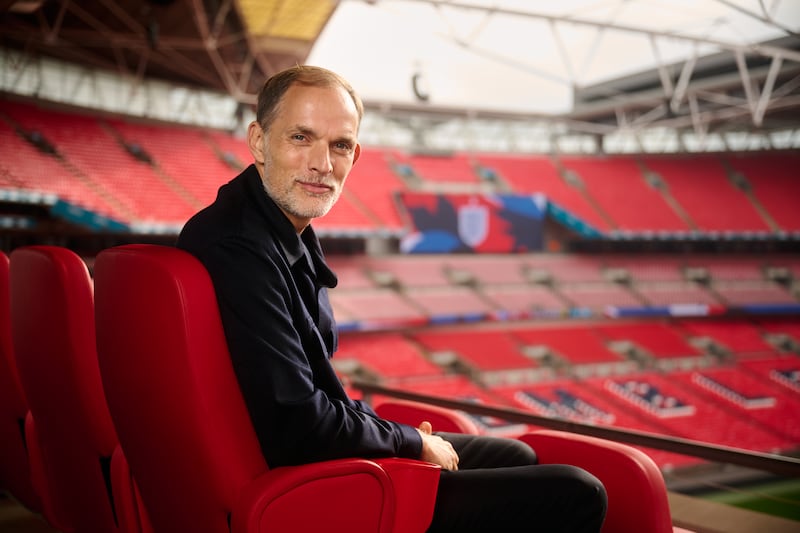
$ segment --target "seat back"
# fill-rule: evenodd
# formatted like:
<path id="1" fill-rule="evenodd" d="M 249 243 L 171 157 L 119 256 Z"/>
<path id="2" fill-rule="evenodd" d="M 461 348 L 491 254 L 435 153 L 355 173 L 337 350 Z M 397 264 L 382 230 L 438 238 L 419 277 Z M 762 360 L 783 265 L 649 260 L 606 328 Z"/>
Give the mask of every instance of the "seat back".
<path id="1" fill-rule="evenodd" d="M 96 312 L 97 338 L 101 373 L 110 409 L 119 437 L 155 531 L 182 531 L 229 532 L 228 518 L 240 490 L 267 469 L 233 370 L 219 316 L 215 292 L 205 267 L 194 257 L 178 248 L 154 245 L 125 245 L 101 251 L 95 262 Z"/>
<path id="2" fill-rule="evenodd" d="M 48 488 L 52 491 L 53 511 L 62 528 L 67 525 L 79 532 L 112 532 L 117 530 L 110 486 L 111 457 L 117 444 L 116 435 L 106 405 L 96 356 L 92 282 L 86 265 L 80 257 L 68 249 L 52 246 L 31 246 L 15 249 L 10 256 L 10 291 L 13 346 L 21 383 L 35 424 L 36 448 L 40 451 Z"/>
<path id="3" fill-rule="evenodd" d="M 646 531 L 650 533 L 673 533 L 666 486 L 661 473 L 654 461 L 642 451 L 625 444 L 585 435 L 553 430 L 539 430 L 519 437 L 535 450 L 542 464 L 564 463 L 581 467 L 598 477 L 605 487 L 608 497 L 608 510 L 601 533 L 625 533 L 633 531 Z"/>
<path id="4" fill-rule="evenodd" d="M 435 431 L 471 434 L 480 434 L 480 429 L 469 417 L 462 413 L 451 409 L 405 400 L 381 398 L 373 400 L 374 411 L 382 418 L 417 427 L 424 421 L 430 422 Z"/>
<path id="5" fill-rule="evenodd" d="M 30 509 L 36 511 L 40 511 L 40 501 L 33 487 L 25 440 L 24 423 L 29 410 L 19 377 L 11 339 L 9 281 L 9 257 L 0 251 L 0 488 L 5 489 L 20 502 Z"/>

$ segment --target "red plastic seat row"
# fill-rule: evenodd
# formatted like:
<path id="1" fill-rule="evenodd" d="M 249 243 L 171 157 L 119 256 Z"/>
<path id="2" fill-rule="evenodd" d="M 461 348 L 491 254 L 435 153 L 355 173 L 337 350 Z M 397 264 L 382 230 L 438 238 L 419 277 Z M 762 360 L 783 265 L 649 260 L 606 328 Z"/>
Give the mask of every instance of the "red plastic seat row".
<path id="1" fill-rule="evenodd" d="M 129 245 L 106 250 L 95 261 L 98 349 L 110 410 L 156 531 L 230 531 L 274 531 L 424 531 L 431 517 L 438 479 L 438 467 L 418 461 L 391 458 L 377 460 L 349 459 L 270 469 L 263 459 L 232 370 L 210 278 L 200 262 L 180 249 L 151 245 Z M 625 445 L 558 432 L 542 432 L 525 438 L 554 458 L 577 464 L 597 473 L 611 490 L 609 518 L 604 531 L 672 531 L 663 478 L 651 458 Z M 377 405 L 377 409 L 395 408 L 385 416 L 417 426 L 422 419 L 435 419 L 443 428 L 448 416 L 425 406 L 411 405 L 405 411 L 394 402 Z M 563 440 L 574 455 L 545 450 Z M 454 430 L 471 431 L 470 427 L 455 423 Z M 315 502 L 315 513 L 307 513 L 309 500 Z"/>
<path id="2" fill-rule="evenodd" d="M 606 519 L 602 528 L 603 533 L 628 533 L 636 531 L 658 533 L 692 533 L 687 530 L 672 526 L 666 488 L 662 475 L 653 461 L 647 454 L 628 445 L 588 436 L 553 430 L 537 430 L 518 437 L 536 450 L 540 464 L 571 464 L 583 468 L 597 476 L 603 483 L 608 495 L 608 509 Z M 439 420 L 444 431 L 464 432 L 469 431 L 471 422 L 454 422 L 447 417 L 439 418 L 429 412 L 430 406 L 401 402 L 376 405 L 376 411 L 379 415 L 416 426 L 422 421 L 433 418 Z"/>
<path id="3" fill-rule="evenodd" d="M 19 377 L 11 339 L 9 281 L 9 260 L 6 254 L 0 252 L 0 431 L 0 488 L 7 491 L 26 507 L 35 511 L 41 511 L 41 502 L 32 485 L 30 468 L 26 446 L 25 423 L 29 410 Z"/>
<path id="4" fill-rule="evenodd" d="M 31 246 L 14 250 L 10 257 L 10 325 L 14 356 L 22 391 L 28 405 L 24 433 L 31 483 L 40 506 L 36 507 L 50 525 L 63 532 L 88 533 L 138 533 L 147 530 L 136 499 L 136 490 L 107 408 L 100 376 L 95 344 L 93 286 L 86 263 L 71 250 L 53 246 Z"/>
<path id="5" fill-rule="evenodd" d="M 440 468 L 425 462 L 393 458 L 374 460 L 351 458 L 290 467 L 269 468 L 263 457 L 231 365 L 214 292 L 208 273 L 194 257 L 173 247 L 132 245 L 107 250 L 98 255 L 95 265 L 98 355 L 110 411 L 156 532 L 198 531 L 213 532 L 308 531 L 422 532 L 430 524 Z M 309 512 L 309 502 L 314 502 L 314 512 Z"/>
<path id="6" fill-rule="evenodd" d="M 73 252 L 53 247 L 30 247 L 16 250 L 11 256 L 12 330 L 22 385 L 30 398 L 29 433 L 33 485 L 56 504 L 47 516 L 61 531 L 201 532 L 324 531 L 423 532 L 431 521 L 440 468 L 422 461 L 394 458 L 372 460 L 352 458 L 291 467 L 269 468 L 262 455 L 229 360 L 213 287 L 202 264 L 180 249 L 151 245 L 127 245 L 103 251 L 95 261 L 95 299 L 92 307 L 92 284 L 84 263 Z M 600 477 L 609 490 L 609 515 L 603 531 L 673 531 L 663 479 L 651 458 L 627 446 L 561 432 L 539 431 L 522 438 L 536 447 L 543 462 L 566 462 L 582 466 Z M 389 418 L 417 425 L 421 419 L 434 420 L 441 429 L 476 431 L 451 411 L 400 402 L 385 402 L 376 407 Z M 315 513 L 308 513 L 308 501 L 315 502 Z M 70 456 L 73 464 L 56 463 Z"/>

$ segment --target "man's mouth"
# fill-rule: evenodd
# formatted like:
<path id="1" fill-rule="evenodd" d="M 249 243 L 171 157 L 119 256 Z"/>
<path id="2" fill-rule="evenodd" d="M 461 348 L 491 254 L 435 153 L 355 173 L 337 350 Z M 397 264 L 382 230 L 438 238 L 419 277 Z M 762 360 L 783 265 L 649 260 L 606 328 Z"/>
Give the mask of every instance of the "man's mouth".
<path id="1" fill-rule="evenodd" d="M 322 182 L 307 181 L 303 181 L 299 180 L 297 183 L 303 188 L 303 190 L 311 194 L 319 195 L 328 193 L 332 191 L 334 188 Z"/>

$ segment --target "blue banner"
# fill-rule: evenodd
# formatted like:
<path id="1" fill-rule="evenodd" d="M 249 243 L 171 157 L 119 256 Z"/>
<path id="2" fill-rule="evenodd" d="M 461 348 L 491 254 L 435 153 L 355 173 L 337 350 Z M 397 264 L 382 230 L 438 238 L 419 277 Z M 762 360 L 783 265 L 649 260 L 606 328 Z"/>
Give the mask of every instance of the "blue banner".
<path id="1" fill-rule="evenodd" d="M 401 251 L 408 253 L 522 253 L 542 250 L 544 218 L 547 212 L 547 199 L 541 194 L 525 195 L 501 194 L 497 195 L 465 194 L 440 194 L 404 192 L 399 195 L 400 203 L 405 209 L 412 223 L 412 230 L 401 241 Z"/>

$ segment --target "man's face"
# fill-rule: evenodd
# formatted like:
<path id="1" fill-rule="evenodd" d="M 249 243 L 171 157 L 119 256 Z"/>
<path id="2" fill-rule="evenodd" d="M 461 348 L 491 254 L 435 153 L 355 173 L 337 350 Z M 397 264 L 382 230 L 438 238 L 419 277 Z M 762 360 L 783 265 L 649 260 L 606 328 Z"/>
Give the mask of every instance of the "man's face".
<path id="1" fill-rule="evenodd" d="M 356 107 L 346 90 L 338 87 L 313 87 L 294 85 L 287 90 L 267 133 L 254 121 L 248 132 L 248 140 L 266 191 L 292 222 L 299 233 L 314 218 L 325 215 L 339 198 L 347 176 L 360 153 L 357 137 L 359 122 Z"/>

